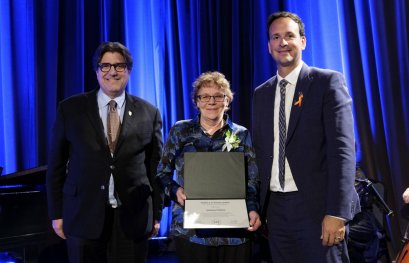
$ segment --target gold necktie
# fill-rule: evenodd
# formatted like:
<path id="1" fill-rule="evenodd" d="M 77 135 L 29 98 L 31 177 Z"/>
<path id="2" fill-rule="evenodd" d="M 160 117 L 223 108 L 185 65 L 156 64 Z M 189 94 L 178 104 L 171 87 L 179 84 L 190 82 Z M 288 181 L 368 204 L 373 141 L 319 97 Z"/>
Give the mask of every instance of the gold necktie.
<path id="1" fill-rule="evenodd" d="M 108 116 L 107 120 L 108 136 L 108 142 L 111 153 L 113 153 L 115 149 L 119 132 L 120 128 L 120 120 L 119 115 L 117 111 L 117 104 L 115 100 L 111 100 L 108 105 Z"/>

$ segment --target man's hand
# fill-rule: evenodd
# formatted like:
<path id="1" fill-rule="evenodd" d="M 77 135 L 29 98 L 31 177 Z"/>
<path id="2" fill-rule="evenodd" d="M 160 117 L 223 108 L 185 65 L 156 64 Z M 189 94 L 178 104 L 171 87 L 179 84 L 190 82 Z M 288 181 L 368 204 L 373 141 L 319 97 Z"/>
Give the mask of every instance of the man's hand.
<path id="1" fill-rule="evenodd" d="M 257 230 L 261 225 L 261 221 L 258 213 L 254 211 L 250 211 L 249 214 L 249 226 L 247 230 L 252 232 Z"/>
<path id="2" fill-rule="evenodd" d="M 179 187 L 176 193 L 177 201 L 181 206 L 185 206 L 184 205 L 186 199 L 186 196 L 183 188 L 181 187 Z"/>
<path id="3" fill-rule="evenodd" d="M 56 220 L 52 220 L 52 226 L 56 234 L 63 239 L 67 239 L 66 238 L 63 231 L 63 219 L 54 219 Z"/>
<path id="4" fill-rule="evenodd" d="M 402 196 L 404 201 L 406 204 L 409 203 L 409 188 L 407 188 L 403 194 Z"/>
<path id="5" fill-rule="evenodd" d="M 325 246 L 331 246 L 339 244 L 345 237 L 345 222 L 343 219 L 328 215 L 326 215 L 323 220 L 322 223 L 322 235 L 321 233 L 322 244 Z"/>
<path id="6" fill-rule="evenodd" d="M 151 237 L 153 237 L 157 236 L 158 233 L 160 228 L 160 222 L 156 220 L 154 222 L 153 228 L 151 233 Z"/>

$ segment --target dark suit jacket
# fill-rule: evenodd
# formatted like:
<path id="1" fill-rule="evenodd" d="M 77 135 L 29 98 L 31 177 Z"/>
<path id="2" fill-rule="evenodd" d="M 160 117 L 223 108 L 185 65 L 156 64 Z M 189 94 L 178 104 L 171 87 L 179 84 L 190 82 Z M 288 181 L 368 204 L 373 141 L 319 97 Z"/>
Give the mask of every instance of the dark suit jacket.
<path id="1" fill-rule="evenodd" d="M 53 130 L 49 155 L 47 177 L 47 187 L 49 214 L 52 220 L 62 218 L 64 233 L 69 235 L 91 239 L 99 237 L 103 228 L 108 195 L 109 178 L 112 172 L 114 178 L 115 188 L 122 204 L 119 208 L 121 225 L 124 232 L 130 239 L 146 238 L 153 226 L 153 219 L 160 220 L 163 202 L 163 194 L 154 179 L 163 144 L 161 131 L 162 123 L 158 109 L 140 98 L 126 94 L 125 98 L 126 102 L 123 120 L 115 152 L 112 158 L 104 132 L 103 124 L 99 114 L 97 100 L 97 90 L 94 91 L 74 96 L 63 101 L 59 105 L 56 119 Z"/>
<path id="2" fill-rule="evenodd" d="M 338 72 L 310 67 L 304 64 L 300 73 L 295 91 L 293 104 L 289 121 L 286 145 L 286 155 L 289 165 L 300 195 L 305 201 L 305 205 L 311 207 L 312 211 L 319 211 L 323 216 L 327 214 L 348 219 L 353 217 L 357 197 L 354 187 L 355 165 L 355 153 L 352 108 L 352 102 L 347 90 L 343 75 Z M 275 76 L 255 89 L 253 105 L 253 129 L 252 133 L 261 182 L 261 189 L 260 193 L 261 205 L 266 209 L 266 197 L 269 189 L 273 156 L 274 133 L 273 129 L 274 105 L 277 78 Z M 304 95 L 301 106 L 294 105 L 300 95 Z"/>

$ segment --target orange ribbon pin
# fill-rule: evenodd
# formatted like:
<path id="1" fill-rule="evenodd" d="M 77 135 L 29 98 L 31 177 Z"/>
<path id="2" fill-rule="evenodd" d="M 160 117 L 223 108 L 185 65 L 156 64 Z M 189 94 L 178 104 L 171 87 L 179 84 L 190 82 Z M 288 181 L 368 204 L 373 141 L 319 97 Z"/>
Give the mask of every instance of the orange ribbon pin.
<path id="1" fill-rule="evenodd" d="M 299 92 L 297 101 L 294 103 L 294 107 L 295 106 L 301 107 L 302 106 L 302 102 L 303 98 L 304 97 L 302 92 Z"/>

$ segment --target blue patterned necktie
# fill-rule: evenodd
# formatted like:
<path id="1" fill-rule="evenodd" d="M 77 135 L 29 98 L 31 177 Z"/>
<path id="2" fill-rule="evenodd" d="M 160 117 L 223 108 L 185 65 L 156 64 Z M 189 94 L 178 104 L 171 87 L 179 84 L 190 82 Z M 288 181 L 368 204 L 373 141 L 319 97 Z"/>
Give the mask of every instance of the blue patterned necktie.
<path id="1" fill-rule="evenodd" d="M 285 174 L 285 155 L 286 133 L 286 123 L 285 104 L 285 100 L 286 90 L 285 88 L 288 83 L 289 82 L 284 79 L 282 80 L 281 80 L 279 84 L 280 90 L 280 97 L 279 120 L 279 158 L 278 162 L 279 174 L 279 180 L 281 188 L 284 190 Z"/>

